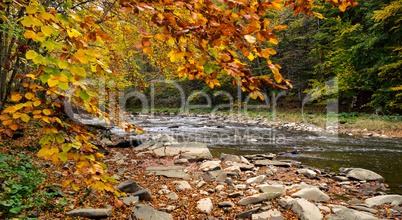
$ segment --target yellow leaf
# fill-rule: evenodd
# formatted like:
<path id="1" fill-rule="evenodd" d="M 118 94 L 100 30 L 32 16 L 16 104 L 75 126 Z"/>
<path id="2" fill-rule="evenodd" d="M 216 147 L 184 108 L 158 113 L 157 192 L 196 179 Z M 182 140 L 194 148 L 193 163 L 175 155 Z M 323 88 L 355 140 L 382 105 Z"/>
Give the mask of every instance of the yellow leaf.
<path id="1" fill-rule="evenodd" d="M 283 79 L 282 75 L 280 74 L 278 69 L 276 68 L 272 69 L 272 70 L 274 73 L 274 78 L 277 83 L 281 83 Z"/>
<path id="2" fill-rule="evenodd" d="M 37 155 L 39 156 L 37 157 L 44 157 L 47 153 L 48 149 L 47 148 L 43 148 L 39 150 Z"/>
<path id="3" fill-rule="evenodd" d="M 42 26 L 41 29 L 42 33 L 46 36 L 51 36 L 53 32 L 53 29 L 51 27 L 47 26 Z"/>
<path id="4" fill-rule="evenodd" d="M 63 60 L 64 61 L 59 61 L 58 64 L 59 68 L 64 69 L 66 69 L 68 67 L 69 63 L 68 62 Z"/>
<path id="5" fill-rule="evenodd" d="M 271 38 L 268 40 L 272 43 L 276 45 L 277 43 L 278 45 L 278 41 L 274 38 Z"/>
<path id="6" fill-rule="evenodd" d="M 37 12 L 37 5 L 36 4 L 32 4 L 27 7 L 26 8 L 26 13 L 29 14 L 33 14 Z"/>
<path id="7" fill-rule="evenodd" d="M 35 94 L 31 92 L 29 92 L 25 94 L 25 98 L 29 100 L 30 100 L 35 97 Z"/>
<path id="8" fill-rule="evenodd" d="M 243 37 L 247 40 L 246 41 L 252 44 L 256 42 L 256 38 L 250 35 L 246 35 Z"/>
<path id="9" fill-rule="evenodd" d="M 14 113 L 16 110 L 14 106 L 10 106 L 6 108 L 3 112 L 4 113 Z"/>
<path id="10" fill-rule="evenodd" d="M 281 5 L 279 3 L 275 2 L 271 2 L 272 5 L 274 9 L 281 9 Z"/>
<path id="11" fill-rule="evenodd" d="M 65 180 L 62 184 L 62 188 L 63 188 L 67 187 L 70 183 L 70 180 Z"/>
<path id="12" fill-rule="evenodd" d="M 19 93 L 15 92 L 17 93 L 15 93 L 11 96 L 11 100 L 15 102 L 16 102 L 20 100 L 22 99 L 20 98 L 24 97 Z"/>
<path id="13" fill-rule="evenodd" d="M 51 87 L 56 86 L 59 82 L 59 80 L 55 79 L 49 79 L 47 82 L 50 88 Z"/>
<path id="14" fill-rule="evenodd" d="M 18 129 L 18 125 L 16 124 L 10 124 L 9 126 L 11 130 L 16 131 Z"/>
<path id="15" fill-rule="evenodd" d="M 36 101 L 32 104 L 36 107 L 40 105 L 41 105 L 41 101 Z"/>
<path id="16" fill-rule="evenodd" d="M 58 158 L 61 160 L 59 161 L 66 162 L 68 158 L 68 153 L 67 152 L 63 152 L 58 154 Z"/>
<path id="17" fill-rule="evenodd" d="M 143 53 L 146 54 L 152 53 L 153 51 L 154 50 L 150 47 L 147 47 L 143 49 Z"/>
<path id="18" fill-rule="evenodd" d="M 1 123 L 5 126 L 12 124 L 13 120 L 11 118 L 10 120 L 6 120 Z"/>
<path id="19" fill-rule="evenodd" d="M 26 114 L 22 114 L 21 116 L 21 120 L 25 122 L 28 122 L 30 120 L 30 116 Z"/>
<path id="20" fill-rule="evenodd" d="M 58 85 L 58 87 L 66 91 L 70 88 L 69 87 L 68 83 L 64 82 L 59 82 Z"/>
<path id="21" fill-rule="evenodd" d="M 254 56 L 252 52 L 251 51 L 247 57 L 250 61 L 253 61 L 254 60 Z"/>
<path id="22" fill-rule="evenodd" d="M 72 183 L 71 185 L 74 190 L 77 191 L 80 189 L 76 184 Z"/>
<path id="23" fill-rule="evenodd" d="M 44 109 L 43 112 L 45 115 L 50 115 L 51 114 L 51 110 L 47 109 Z"/>
<path id="24" fill-rule="evenodd" d="M 46 37 L 42 32 L 38 32 L 34 38 L 34 41 L 41 41 L 39 42 L 45 41 Z"/>

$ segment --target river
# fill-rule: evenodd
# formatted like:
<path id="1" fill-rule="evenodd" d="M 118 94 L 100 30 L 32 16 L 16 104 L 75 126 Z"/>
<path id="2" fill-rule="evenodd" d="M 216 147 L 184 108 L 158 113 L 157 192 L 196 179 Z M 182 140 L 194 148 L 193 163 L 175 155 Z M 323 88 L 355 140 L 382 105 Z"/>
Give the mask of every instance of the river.
<path id="1" fill-rule="evenodd" d="M 162 116 L 158 117 L 135 118 L 129 122 L 146 130 L 149 133 L 137 135 L 137 138 L 146 140 L 150 135 L 157 134 L 167 134 L 174 137 L 179 141 L 197 141 L 205 143 L 210 149 L 213 156 L 218 157 L 222 153 L 227 153 L 240 155 L 251 154 L 276 153 L 298 150 L 301 154 L 293 154 L 287 153 L 282 156 L 278 156 L 278 160 L 283 159 L 291 159 L 299 161 L 304 164 L 319 168 L 331 168 L 332 171 L 337 172 L 340 167 L 357 167 L 371 170 L 381 175 L 385 178 L 391 193 L 395 193 L 402 194 L 402 143 L 401 139 L 383 139 L 356 137 L 352 137 L 344 135 L 332 136 L 312 132 L 280 130 L 262 126 L 254 125 L 253 126 L 235 123 L 225 123 L 221 121 L 203 117 L 174 116 L 173 117 Z M 115 126 L 111 132 L 123 134 L 125 132 Z"/>

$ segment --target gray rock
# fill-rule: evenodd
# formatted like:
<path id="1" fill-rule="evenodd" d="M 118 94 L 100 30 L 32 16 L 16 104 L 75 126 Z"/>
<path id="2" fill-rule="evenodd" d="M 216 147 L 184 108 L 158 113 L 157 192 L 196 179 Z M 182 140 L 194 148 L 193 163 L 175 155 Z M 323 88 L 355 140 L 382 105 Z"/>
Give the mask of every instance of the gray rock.
<path id="1" fill-rule="evenodd" d="M 147 220 L 169 220 L 173 220 L 173 218 L 170 214 L 156 210 L 150 206 L 146 204 L 139 204 L 132 208 L 132 215 L 138 219 Z"/>
<path id="2" fill-rule="evenodd" d="M 112 209 L 93 209 L 87 208 L 89 209 L 80 209 L 72 210 L 65 214 L 68 216 L 83 217 L 84 217 L 92 219 L 101 219 L 109 217 L 112 211 Z"/>
<path id="3" fill-rule="evenodd" d="M 254 168 L 254 165 L 253 164 L 237 163 L 235 162 L 231 165 L 236 166 L 238 166 L 242 171 L 247 170 L 252 170 L 250 169 Z"/>
<path id="4" fill-rule="evenodd" d="M 145 172 L 160 171 L 183 171 L 184 169 L 184 167 L 182 166 L 168 166 L 166 167 L 160 166 L 158 167 L 147 167 L 145 170 Z"/>
<path id="5" fill-rule="evenodd" d="M 378 210 L 368 208 L 368 207 L 361 205 L 351 205 L 353 206 L 348 207 L 352 209 L 359 210 L 367 212 L 374 214 L 378 213 Z"/>
<path id="6" fill-rule="evenodd" d="M 334 211 L 334 216 L 338 217 L 340 219 L 344 219 L 363 220 L 376 220 L 379 219 L 370 214 L 369 213 L 361 212 L 351 209 L 345 208 L 341 208 Z"/>
<path id="7" fill-rule="evenodd" d="M 206 185 L 206 182 L 202 180 L 199 182 L 198 183 L 196 186 L 196 188 L 200 188 L 205 185 Z"/>
<path id="8" fill-rule="evenodd" d="M 349 179 L 347 177 L 343 176 L 334 176 L 333 179 L 340 182 L 348 181 Z"/>
<path id="9" fill-rule="evenodd" d="M 176 190 L 179 191 L 183 191 L 187 189 L 191 189 L 191 185 L 188 182 L 184 181 L 174 181 L 171 183 L 177 184 Z"/>
<path id="10" fill-rule="evenodd" d="M 133 204 L 137 204 L 139 200 L 139 197 L 137 196 L 131 196 L 127 197 L 122 197 L 121 196 L 120 201 L 121 199 L 126 206 L 131 206 Z"/>
<path id="11" fill-rule="evenodd" d="M 177 178 L 186 180 L 190 180 L 190 175 L 182 171 L 156 171 L 155 174 L 157 176 L 164 176 L 168 178 Z"/>
<path id="12" fill-rule="evenodd" d="M 317 202 L 328 202 L 330 198 L 330 197 L 315 187 L 309 187 L 311 188 L 306 188 L 301 190 L 297 192 L 292 194 L 292 196 L 304 198 L 310 200 Z"/>
<path id="13" fill-rule="evenodd" d="M 123 192 L 128 193 L 133 193 L 144 189 L 143 187 L 139 186 L 137 182 L 130 180 L 122 182 L 115 188 Z"/>
<path id="14" fill-rule="evenodd" d="M 300 219 L 305 220 L 319 220 L 323 219 L 323 216 L 317 206 L 303 198 L 301 199 L 297 199 L 293 201 L 292 206 L 292 210 Z"/>
<path id="15" fill-rule="evenodd" d="M 218 176 L 215 178 L 215 182 L 225 182 L 225 181 L 227 178 L 227 173 L 225 172 L 220 172 Z"/>
<path id="16" fill-rule="evenodd" d="M 290 209 L 292 207 L 293 203 L 293 202 L 295 199 L 291 197 L 287 196 L 284 197 L 278 200 L 278 204 L 283 208 L 286 209 Z"/>
<path id="17" fill-rule="evenodd" d="M 282 185 L 272 185 L 265 184 L 257 186 L 261 192 L 265 193 L 270 192 L 274 192 L 282 194 L 279 196 L 282 196 L 286 194 L 285 187 Z"/>
<path id="18" fill-rule="evenodd" d="M 228 197 L 233 198 L 240 197 L 238 196 L 242 196 L 245 194 L 241 191 L 235 191 L 237 192 L 230 193 L 229 192 Z"/>
<path id="19" fill-rule="evenodd" d="M 234 155 L 222 153 L 220 157 L 220 160 L 225 161 L 242 161 L 240 156 L 236 155 Z"/>
<path id="20" fill-rule="evenodd" d="M 255 208 L 244 212 L 237 215 L 236 215 L 235 219 L 244 219 L 251 218 L 251 215 L 259 211 L 261 209 L 259 208 Z"/>
<path id="21" fill-rule="evenodd" d="M 347 177 L 350 179 L 364 180 L 371 181 L 383 181 L 384 179 L 382 176 L 372 171 L 365 169 L 359 168 L 355 168 L 347 173 L 346 177 Z"/>
<path id="22" fill-rule="evenodd" d="M 252 213 L 252 218 L 250 219 L 255 220 L 261 220 L 272 219 L 272 217 L 282 217 L 282 213 L 276 209 L 272 209 L 274 210 L 271 210 L 259 213 L 253 214 Z"/>
<path id="23" fill-rule="evenodd" d="M 208 148 L 205 144 L 198 142 L 184 142 L 182 143 L 177 145 L 176 147 L 179 147 L 183 150 L 181 151 L 186 151 L 185 153 L 181 153 L 179 159 L 187 159 L 191 162 L 192 161 L 197 161 L 205 159 L 211 159 L 213 158 Z"/>
<path id="24" fill-rule="evenodd" d="M 218 205 L 218 207 L 233 207 L 236 205 L 230 201 L 223 201 L 225 202 L 220 202 Z"/>
<path id="25" fill-rule="evenodd" d="M 166 197 L 173 200 L 177 200 L 179 198 L 177 194 L 173 192 L 170 192 L 170 193 L 166 195 Z"/>
<path id="26" fill-rule="evenodd" d="M 239 177 L 241 174 L 241 170 L 239 166 L 232 166 L 227 168 L 223 171 L 228 172 L 233 172 L 237 174 Z"/>
<path id="27" fill-rule="evenodd" d="M 398 205 L 402 204 L 402 195 L 392 194 L 394 195 L 382 195 L 371 198 L 365 200 L 365 202 L 369 207 L 382 205 L 383 204 L 390 203 L 394 206 L 398 206 Z"/>
<path id="28" fill-rule="evenodd" d="M 286 167 L 290 167 L 291 165 L 290 163 L 284 162 L 273 160 L 258 160 L 254 161 L 255 166 L 271 166 L 269 165 L 275 166 Z"/>
<path id="29" fill-rule="evenodd" d="M 197 203 L 197 208 L 203 213 L 204 213 L 208 214 L 212 212 L 213 208 L 213 204 L 210 198 L 206 198 L 199 200 Z"/>
<path id="30" fill-rule="evenodd" d="M 314 171 L 309 169 L 298 169 L 296 172 L 305 176 L 309 178 L 315 178 L 317 175 L 318 174 Z"/>
<path id="31" fill-rule="evenodd" d="M 259 176 L 247 179 L 246 182 L 246 184 L 257 183 L 259 183 L 265 180 L 266 176 L 265 175 L 261 175 Z"/>
<path id="32" fill-rule="evenodd" d="M 215 187 L 215 191 L 217 192 L 221 191 L 226 187 L 222 185 L 219 185 Z"/>
<path id="33" fill-rule="evenodd" d="M 200 165 L 199 169 L 206 172 L 206 171 L 221 170 L 220 162 L 222 161 L 219 160 L 217 161 L 208 161 L 204 162 Z"/>
<path id="34" fill-rule="evenodd" d="M 144 190 L 140 190 L 133 193 L 132 196 L 138 196 L 139 198 L 139 200 L 144 201 L 148 201 L 152 200 L 152 197 L 150 193 L 147 189 L 142 189 Z"/>
<path id="35" fill-rule="evenodd" d="M 282 194 L 278 193 L 275 193 L 276 192 L 272 193 L 267 193 L 257 194 L 250 196 L 244 198 L 238 201 L 238 205 L 245 205 L 257 203 L 267 200 L 279 197 Z"/>

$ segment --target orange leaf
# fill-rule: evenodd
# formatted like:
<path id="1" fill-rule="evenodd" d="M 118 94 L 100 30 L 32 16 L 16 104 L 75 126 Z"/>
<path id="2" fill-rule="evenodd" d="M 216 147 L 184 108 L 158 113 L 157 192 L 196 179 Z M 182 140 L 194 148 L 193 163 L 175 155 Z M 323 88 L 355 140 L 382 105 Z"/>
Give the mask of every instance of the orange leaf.
<path id="1" fill-rule="evenodd" d="M 16 131 L 18 129 L 18 125 L 16 124 L 10 124 L 9 126 L 11 130 Z"/>
<path id="2" fill-rule="evenodd" d="M 16 102 L 20 100 L 21 100 L 22 96 L 23 97 L 20 93 L 16 92 L 11 96 L 11 100 L 15 102 Z"/>

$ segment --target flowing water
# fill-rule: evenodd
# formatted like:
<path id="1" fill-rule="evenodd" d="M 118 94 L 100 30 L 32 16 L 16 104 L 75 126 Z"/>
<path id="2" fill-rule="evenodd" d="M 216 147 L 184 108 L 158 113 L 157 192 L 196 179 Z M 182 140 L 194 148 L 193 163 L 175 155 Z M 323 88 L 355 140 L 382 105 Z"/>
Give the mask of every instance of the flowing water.
<path id="1" fill-rule="evenodd" d="M 255 154 L 287 152 L 289 150 L 297 150 L 301 152 L 300 154 L 288 154 L 278 157 L 278 159 L 291 159 L 299 161 L 304 164 L 319 168 L 325 168 L 329 167 L 333 171 L 338 172 L 339 167 L 356 167 L 368 169 L 380 174 L 384 177 L 392 193 L 402 194 L 402 139 L 382 139 L 344 136 L 330 136 L 311 132 L 279 130 L 267 127 L 253 125 L 253 126 L 231 123 L 225 123 L 221 121 L 200 117 L 156 117 L 154 118 L 138 118 L 131 121 L 134 125 L 142 127 L 150 133 L 137 135 L 137 138 L 145 139 L 154 134 L 167 134 L 175 138 L 180 141 L 197 141 L 205 143 L 209 148 L 214 156 L 217 157 L 222 153 L 227 153 L 240 155 L 249 154 Z M 118 128 L 113 128 L 111 132 L 118 133 L 124 133 L 124 131 Z"/>

